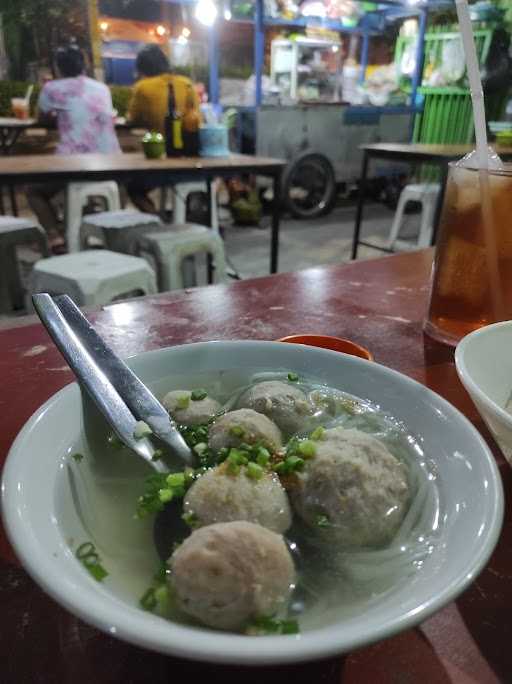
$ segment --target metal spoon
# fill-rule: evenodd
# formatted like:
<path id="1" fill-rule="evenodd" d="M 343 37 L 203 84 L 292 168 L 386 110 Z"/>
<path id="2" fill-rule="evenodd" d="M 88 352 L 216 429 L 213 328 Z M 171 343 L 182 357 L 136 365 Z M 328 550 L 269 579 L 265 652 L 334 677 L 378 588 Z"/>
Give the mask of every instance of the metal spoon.
<path id="1" fill-rule="evenodd" d="M 182 469 L 184 465 L 194 466 L 196 459 L 164 407 L 141 381 L 107 345 L 67 295 L 58 296 L 53 299 L 49 294 L 35 294 L 32 298 L 36 310 L 41 320 L 78 379 L 123 443 L 148 463 L 156 471 L 162 473 Z M 135 432 L 138 421 L 144 421 L 151 429 L 153 434 L 165 444 L 162 457 L 153 461 L 156 449 L 148 438 L 137 439 Z"/>

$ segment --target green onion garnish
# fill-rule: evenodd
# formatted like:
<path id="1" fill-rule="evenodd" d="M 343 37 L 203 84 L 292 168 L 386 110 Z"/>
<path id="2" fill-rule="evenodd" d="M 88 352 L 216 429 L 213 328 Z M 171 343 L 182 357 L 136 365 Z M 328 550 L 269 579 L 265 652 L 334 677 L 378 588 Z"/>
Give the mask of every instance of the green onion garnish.
<path id="1" fill-rule="evenodd" d="M 315 441 L 319 441 L 323 439 L 325 431 L 325 427 L 319 426 L 310 434 L 310 439 Z"/>
<path id="2" fill-rule="evenodd" d="M 324 528 L 329 527 L 332 525 L 326 515 L 318 515 L 316 519 L 316 525 L 319 527 Z"/>
<path id="3" fill-rule="evenodd" d="M 93 577 L 98 581 L 102 581 L 109 574 L 101 564 L 101 561 L 99 555 L 96 551 L 94 544 L 91 542 L 85 542 L 78 547 L 76 551 L 76 556 Z"/>
<path id="4" fill-rule="evenodd" d="M 267 466 L 270 460 L 270 452 L 264 447 L 259 446 L 256 451 L 256 460 L 257 464 L 263 467 Z"/>
<path id="5" fill-rule="evenodd" d="M 164 455 L 164 451 L 161 449 L 156 449 L 154 452 L 152 457 L 151 458 L 152 461 L 157 461 L 161 459 Z"/>
<path id="6" fill-rule="evenodd" d="M 297 373 L 293 372 L 289 372 L 287 376 L 289 381 L 292 382 L 298 382 L 299 378 L 299 376 Z"/>
<path id="7" fill-rule="evenodd" d="M 73 455 L 72 453 L 72 457 L 77 463 L 80 462 L 84 458 L 83 454 L 79 453 L 74 453 Z"/>
<path id="8" fill-rule="evenodd" d="M 274 465 L 273 469 L 276 473 L 281 474 L 285 474 L 286 472 L 286 465 L 284 461 L 280 461 Z"/>
<path id="9" fill-rule="evenodd" d="M 252 479 L 257 480 L 261 479 L 264 475 L 264 471 L 262 467 L 256 463 L 251 461 L 247 464 L 246 471 L 247 476 Z"/>
<path id="10" fill-rule="evenodd" d="M 179 397 L 178 397 L 176 401 L 176 405 L 178 409 L 186 409 L 189 407 L 190 401 L 190 397 L 187 395 L 183 395 Z"/>
<path id="11" fill-rule="evenodd" d="M 155 595 L 155 590 L 152 586 L 144 593 L 140 600 L 140 604 L 143 609 L 147 611 L 152 611 L 156 608 L 158 603 L 157 599 Z"/>
<path id="12" fill-rule="evenodd" d="M 297 620 L 290 619 L 282 620 L 270 617 L 266 617 L 262 616 L 254 619 L 246 628 L 246 632 L 250 634 L 269 635 L 286 634 L 290 635 L 299 633 L 299 625 Z"/>
<path id="13" fill-rule="evenodd" d="M 297 472 L 303 470 L 304 466 L 304 459 L 294 455 L 286 458 L 285 463 L 286 472 Z"/>
<path id="14" fill-rule="evenodd" d="M 182 516 L 183 521 L 192 529 L 198 526 L 199 520 L 198 516 L 193 512 L 187 512 L 189 513 L 184 513 Z"/>
<path id="15" fill-rule="evenodd" d="M 136 423 L 133 433 L 134 438 L 138 440 L 142 439 L 142 438 L 150 436 L 152 434 L 152 430 L 146 422 L 141 420 Z"/>
<path id="16" fill-rule="evenodd" d="M 173 490 L 170 488 L 166 488 L 164 489 L 160 489 L 158 493 L 159 498 L 161 502 L 165 504 L 166 503 L 170 502 L 173 498 Z"/>
<path id="17" fill-rule="evenodd" d="M 297 447 L 298 452 L 306 459 L 313 458 L 316 454 L 316 446 L 314 442 L 310 440 L 306 440 L 299 443 Z"/>
<path id="18" fill-rule="evenodd" d="M 237 465 L 246 465 L 249 460 L 248 458 L 249 454 L 245 451 L 235 448 L 231 448 L 228 455 L 227 460 L 229 463 Z"/>
<path id="19" fill-rule="evenodd" d="M 191 396 L 190 398 L 194 401 L 199 401 L 204 399 L 208 396 L 206 390 L 202 389 L 196 389 L 198 390 L 194 390 L 191 392 Z"/>
<path id="20" fill-rule="evenodd" d="M 154 576 L 154 580 L 158 582 L 161 582 L 165 581 L 167 574 L 167 565 L 164 561 L 164 563 L 162 563 L 160 567 Z"/>
<path id="21" fill-rule="evenodd" d="M 245 435 L 245 431 L 242 426 L 236 425 L 235 425 L 230 428 L 229 433 L 233 436 L 239 437 L 241 438 Z"/>

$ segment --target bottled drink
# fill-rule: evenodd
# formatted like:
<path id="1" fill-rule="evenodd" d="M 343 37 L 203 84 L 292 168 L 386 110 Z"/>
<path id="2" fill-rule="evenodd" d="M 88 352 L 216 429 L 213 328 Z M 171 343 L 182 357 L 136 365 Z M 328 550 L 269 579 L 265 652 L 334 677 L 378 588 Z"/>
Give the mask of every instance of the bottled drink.
<path id="1" fill-rule="evenodd" d="M 182 129 L 182 119 L 176 109 L 175 95 L 173 85 L 169 83 L 168 90 L 168 112 L 164 122 L 164 128 L 166 147 L 166 153 L 168 157 L 175 157 L 182 156 L 184 152 Z"/>
<path id="2" fill-rule="evenodd" d="M 199 136 L 200 116 L 193 96 L 192 85 L 188 83 L 184 117 L 183 118 L 183 138 L 185 154 L 189 156 L 197 156 L 199 153 Z"/>
<path id="3" fill-rule="evenodd" d="M 451 165 L 439 230 L 432 277 L 432 285 L 429 310 L 424 329 L 430 336 L 454 346 L 463 336 L 476 329 L 494 322 L 512 318 L 512 237 L 510 227 L 512 212 L 512 168 L 509 164 L 501 171 L 489 171 L 486 176 L 491 210 L 487 219 L 482 202 L 482 182 L 477 170 Z"/>

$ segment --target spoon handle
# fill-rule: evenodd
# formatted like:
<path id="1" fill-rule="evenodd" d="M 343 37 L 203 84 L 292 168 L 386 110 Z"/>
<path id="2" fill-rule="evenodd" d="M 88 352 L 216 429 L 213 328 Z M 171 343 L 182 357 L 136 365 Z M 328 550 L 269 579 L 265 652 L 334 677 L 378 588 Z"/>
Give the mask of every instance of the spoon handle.
<path id="1" fill-rule="evenodd" d="M 79 331 L 75 331 L 61 310 L 48 294 L 37 294 L 32 297 L 36 311 L 56 345 L 81 383 L 124 444 L 134 451 L 152 466 L 157 472 L 169 472 L 169 466 L 163 460 L 153 461 L 154 447 L 147 438 L 138 439 L 134 436 L 137 420 L 95 357 L 95 350 L 85 344 Z"/>
<path id="2" fill-rule="evenodd" d="M 171 452 L 187 465 L 194 466 L 194 456 L 166 410 L 151 392 L 124 362 L 108 346 L 81 312 L 69 296 L 65 295 L 60 295 L 53 299 L 69 324 L 87 348 L 109 380 L 135 417 L 146 422 L 154 434 L 158 437 L 167 445 Z"/>

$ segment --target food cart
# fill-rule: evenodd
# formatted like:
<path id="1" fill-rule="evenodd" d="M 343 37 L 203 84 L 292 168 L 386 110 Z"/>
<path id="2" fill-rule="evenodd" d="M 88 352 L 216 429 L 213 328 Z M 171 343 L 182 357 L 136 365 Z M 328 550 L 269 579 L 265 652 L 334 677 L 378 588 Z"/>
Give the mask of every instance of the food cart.
<path id="1" fill-rule="evenodd" d="M 357 21 L 347 22 L 326 17 L 280 16 L 275 13 L 276 4 L 268 0 L 254 0 L 247 15 L 242 18 L 230 11 L 229 21 L 251 23 L 254 28 L 254 97 L 252 103 L 221 102 L 237 109 L 236 135 L 237 147 L 241 152 L 285 158 L 289 162 L 283 177 L 283 200 L 286 207 L 298 218 L 312 218 L 329 211 L 334 202 L 339 183 L 349 187 L 357 183 L 361 162 L 360 145 L 376 142 L 407 142 L 412 139 L 415 114 L 421 111 L 417 105 L 417 92 L 421 83 L 424 54 L 424 40 L 429 10 L 453 4 L 450 0 L 427 0 L 417 3 L 404 0 L 386 0 L 372 6 L 370 11 L 361 13 Z M 345 101 L 343 85 L 332 74 L 339 76 L 339 70 L 333 69 L 339 50 L 337 40 L 295 36 L 293 40 L 278 38 L 271 45 L 271 89 L 264 93 L 265 34 L 276 27 L 285 30 L 322 29 L 351 40 L 351 47 L 356 46 L 357 69 L 356 84 L 362 85 L 366 78 L 370 41 L 383 32 L 389 22 L 405 20 L 417 16 L 418 30 L 410 61 L 413 65 L 410 75 L 410 87 L 403 102 L 353 104 Z M 218 32 L 214 23 L 209 32 L 209 90 L 211 103 L 220 104 L 219 53 Z M 331 64 L 314 53 L 331 51 Z M 314 55 L 305 69 L 302 56 L 307 52 Z"/>

